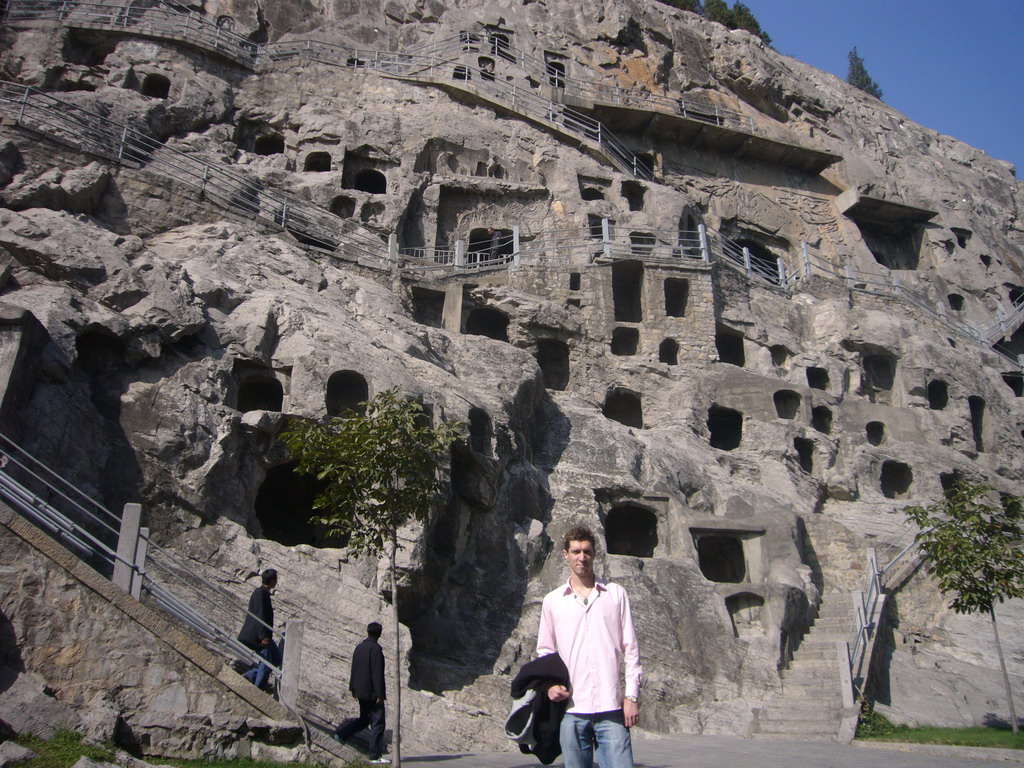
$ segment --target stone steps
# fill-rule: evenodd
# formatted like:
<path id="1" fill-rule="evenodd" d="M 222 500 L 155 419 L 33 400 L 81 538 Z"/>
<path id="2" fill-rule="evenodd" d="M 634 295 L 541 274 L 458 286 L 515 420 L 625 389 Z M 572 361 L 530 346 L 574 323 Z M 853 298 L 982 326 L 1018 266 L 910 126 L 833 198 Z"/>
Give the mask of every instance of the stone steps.
<path id="1" fill-rule="evenodd" d="M 844 716 L 842 686 L 836 642 L 847 641 L 852 626 L 853 606 L 851 596 L 844 594 L 825 594 L 822 599 L 818 615 L 794 655 L 789 667 L 782 672 L 782 692 L 755 710 L 749 733 L 753 738 L 835 741 L 840 731 Z"/>

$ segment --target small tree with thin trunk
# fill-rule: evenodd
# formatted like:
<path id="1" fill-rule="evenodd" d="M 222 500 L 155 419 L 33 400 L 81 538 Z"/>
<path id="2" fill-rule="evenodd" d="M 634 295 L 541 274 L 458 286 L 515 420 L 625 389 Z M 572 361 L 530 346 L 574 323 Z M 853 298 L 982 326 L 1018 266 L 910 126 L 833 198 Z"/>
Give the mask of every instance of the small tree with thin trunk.
<path id="1" fill-rule="evenodd" d="M 937 578 L 941 592 L 952 597 L 949 605 L 956 613 L 971 614 L 983 611 L 989 613 L 1004 682 L 1013 733 L 1018 733 L 1018 723 L 997 627 L 994 604 L 1009 598 L 1024 597 L 1024 498 L 1013 496 L 997 497 L 989 486 L 958 481 L 947 494 L 944 501 L 927 507 L 913 506 L 903 510 L 922 530 L 916 537 L 929 572 Z"/>
<path id="2" fill-rule="evenodd" d="M 282 439 L 292 457 L 298 460 L 297 473 L 315 476 L 323 487 L 313 504 L 319 515 L 313 520 L 325 526 L 327 535 L 347 541 L 348 548 L 357 556 L 379 557 L 388 554 L 394 634 L 394 657 L 392 667 L 393 764 L 401 766 L 401 660 L 396 559 L 399 527 L 413 520 L 424 520 L 441 494 L 442 486 L 438 471 L 439 457 L 459 435 L 459 423 L 432 425 L 422 405 L 399 395 L 393 388 L 360 405 L 365 408 L 363 416 L 351 412 L 323 423 L 296 420 L 283 432 Z"/>
<path id="3" fill-rule="evenodd" d="M 863 60 L 859 55 L 855 46 L 848 54 L 848 59 L 849 67 L 847 77 L 847 82 L 861 90 L 881 100 L 883 95 L 881 88 L 879 86 L 868 73 Z"/>

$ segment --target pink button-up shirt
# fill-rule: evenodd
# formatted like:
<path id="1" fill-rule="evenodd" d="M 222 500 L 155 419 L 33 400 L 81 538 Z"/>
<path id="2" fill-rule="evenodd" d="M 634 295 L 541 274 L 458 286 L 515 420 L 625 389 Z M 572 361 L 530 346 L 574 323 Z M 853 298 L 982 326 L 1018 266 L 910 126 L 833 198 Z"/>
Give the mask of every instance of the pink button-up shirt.
<path id="1" fill-rule="evenodd" d="M 642 675 L 638 645 L 631 615 L 628 597 L 624 589 L 616 584 L 598 580 L 586 606 L 575 596 L 568 582 L 544 597 L 537 646 L 538 656 L 557 652 L 567 666 L 571 683 L 571 695 L 567 712 L 589 714 L 622 709 L 621 668 L 625 663 L 625 696 L 638 696 Z"/>

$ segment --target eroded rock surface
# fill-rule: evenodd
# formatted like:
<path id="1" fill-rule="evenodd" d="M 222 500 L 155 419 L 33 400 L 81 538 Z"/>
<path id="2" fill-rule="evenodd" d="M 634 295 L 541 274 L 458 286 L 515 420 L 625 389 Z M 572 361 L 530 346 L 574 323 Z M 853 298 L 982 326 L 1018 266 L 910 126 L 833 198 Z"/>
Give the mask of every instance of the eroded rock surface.
<path id="1" fill-rule="evenodd" d="M 385 565 L 353 558 L 310 523 L 310 487 L 294 476 L 276 436 L 289 418 L 324 418 L 391 386 L 425 402 L 435 420 L 460 420 L 466 432 L 446 461 L 450 495 L 427 523 L 403 531 L 401 599 L 407 743 L 438 752 L 501 745 L 508 682 L 533 649 L 542 596 L 564 577 L 559 550 L 562 533 L 579 521 L 601 532 L 603 574 L 624 584 L 632 596 L 646 675 L 642 727 L 658 732 L 743 733 L 755 706 L 780 689 L 780 673 L 812 622 L 823 593 L 860 589 L 869 545 L 882 549 L 907 529 L 901 506 L 937 500 L 954 475 L 989 482 L 1003 492 L 1024 493 L 1021 330 L 1008 326 L 998 351 L 935 317 L 987 328 L 1010 313 L 1024 290 L 1019 188 L 1011 166 L 922 126 L 831 76 L 774 52 L 755 38 L 656 3 L 418 3 L 209 2 L 194 5 L 198 16 L 261 42 L 311 40 L 383 50 L 412 50 L 469 31 L 475 46 L 453 53 L 440 83 L 384 76 L 359 60 L 342 67 L 291 59 L 255 72 L 194 45 L 31 20 L 5 27 L 0 58 L 7 75 L 157 141 L 140 162 L 123 162 L 4 123 L 0 140 L 0 236 L 5 306 L 30 311 L 47 333 L 31 368 L 12 352 L 3 360 L 20 399 L 3 429 L 112 509 L 139 500 L 157 542 L 239 601 L 207 607 L 230 630 L 263 567 L 279 569 L 278 616 L 306 621 L 302 705 L 334 721 L 347 715 L 348 656 L 369 620 L 391 621 Z M 985 620 L 952 616 L 920 573 L 895 598 L 898 628 L 885 634 L 884 699 L 894 717 L 943 724 L 976 722 L 1001 709 L 997 668 Z M 561 63 L 565 76 L 703 104 L 700 118 L 563 98 L 616 136 L 654 170 L 650 181 L 619 170 L 602 150 L 556 121 L 531 116 L 471 88 L 484 72 L 557 105 L 564 96 L 546 78 L 544 61 Z M 310 241 L 259 215 L 239 215 L 239 199 L 262 212 L 276 194 L 333 213 L 388 255 L 387 235 L 408 261 L 379 262 L 304 248 Z M 154 734 L 163 711 L 209 713 L 182 687 L 148 679 L 135 662 L 104 671 L 118 688 L 105 704 Z M 492 226 L 509 245 L 561 241 L 499 270 L 412 268 L 434 249 L 488 253 Z M 756 269 L 801 276 L 786 291 L 699 256 L 704 227 L 747 251 Z M 234 203 L 167 171 L 173 158 L 236 173 Z M 80 706 L 106 685 L 47 679 L 60 700 Z M 12 598 L 2 608 L 29 649 L 38 615 Z M 512 47 L 542 61 L 540 76 L 501 55 Z M 203 721 L 200 731 L 217 740 L 240 724 Z M 20 320 L 0 326 L 14 351 L 25 332 Z M 1010 639 L 1020 636 L 1019 605 L 1002 614 Z M 1016 684 L 1023 673 L 1019 642 L 1007 657 Z M 734 123 L 710 122 L 718 106 Z"/>

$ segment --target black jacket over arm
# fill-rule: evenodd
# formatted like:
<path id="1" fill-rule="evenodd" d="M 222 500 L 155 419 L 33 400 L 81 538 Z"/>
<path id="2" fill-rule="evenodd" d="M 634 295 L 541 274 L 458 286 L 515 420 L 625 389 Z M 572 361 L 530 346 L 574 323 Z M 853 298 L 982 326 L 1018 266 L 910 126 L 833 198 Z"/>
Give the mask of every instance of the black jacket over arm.
<path id="1" fill-rule="evenodd" d="M 506 735 L 518 742 L 522 753 L 535 755 L 543 765 L 550 765 L 562 754 L 559 739 L 560 724 L 569 701 L 553 702 L 548 698 L 547 690 L 551 685 L 559 684 L 569 687 L 569 675 L 565 664 L 556 652 L 541 657 L 524 665 L 511 684 L 512 709 L 506 721 Z"/>
<path id="2" fill-rule="evenodd" d="M 385 698 L 384 655 L 381 647 L 377 641 L 371 638 L 367 638 L 362 641 L 353 652 L 351 669 L 350 686 L 350 692 L 359 699 L 374 701 Z"/>
<path id="3" fill-rule="evenodd" d="M 264 638 L 271 638 L 274 619 L 270 588 L 262 584 L 251 595 L 247 609 L 248 613 L 237 639 L 246 646 L 254 650 L 260 648 Z"/>

